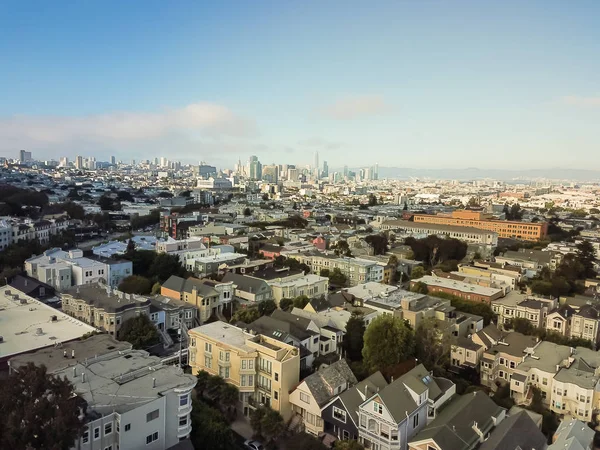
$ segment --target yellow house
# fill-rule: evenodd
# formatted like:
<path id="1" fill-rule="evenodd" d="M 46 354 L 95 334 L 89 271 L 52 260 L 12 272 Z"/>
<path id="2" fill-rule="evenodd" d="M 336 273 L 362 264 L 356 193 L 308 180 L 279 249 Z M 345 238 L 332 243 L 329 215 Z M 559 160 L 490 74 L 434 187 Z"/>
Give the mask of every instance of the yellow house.
<path id="1" fill-rule="evenodd" d="M 289 394 L 299 382 L 300 357 L 298 348 L 267 336 L 248 333 L 241 329 L 223 322 L 214 322 L 190 330 L 189 362 L 194 375 L 203 370 L 213 375 L 220 375 L 229 383 L 238 387 L 244 415 L 248 415 L 259 406 L 265 405 L 281 413 L 286 421 L 292 416 Z"/>

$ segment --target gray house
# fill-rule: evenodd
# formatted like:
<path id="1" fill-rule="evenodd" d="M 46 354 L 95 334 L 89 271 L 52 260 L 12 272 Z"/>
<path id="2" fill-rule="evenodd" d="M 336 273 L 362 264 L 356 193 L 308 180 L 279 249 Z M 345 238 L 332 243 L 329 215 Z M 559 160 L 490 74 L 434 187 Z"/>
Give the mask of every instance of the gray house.
<path id="1" fill-rule="evenodd" d="M 239 274 L 230 273 L 226 273 L 222 280 L 224 282 L 232 282 L 236 286 L 235 291 L 235 295 L 238 299 L 250 302 L 258 302 L 266 300 L 271 300 L 273 297 L 271 288 L 265 280 Z"/>

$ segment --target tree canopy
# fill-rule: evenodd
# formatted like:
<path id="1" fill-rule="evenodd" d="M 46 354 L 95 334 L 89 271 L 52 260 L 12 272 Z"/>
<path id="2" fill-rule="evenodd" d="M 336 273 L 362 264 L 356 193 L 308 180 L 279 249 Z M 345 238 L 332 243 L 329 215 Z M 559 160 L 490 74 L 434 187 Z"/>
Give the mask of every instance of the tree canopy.
<path id="1" fill-rule="evenodd" d="M 132 344 L 134 348 L 139 349 L 145 348 L 153 345 L 159 343 L 159 334 L 156 327 L 145 314 L 140 314 L 140 315 L 129 319 L 122 323 L 118 333 L 118 339 Z"/>
<path id="2" fill-rule="evenodd" d="M 262 316 L 266 315 L 270 316 L 277 308 L 277 307 L 276 303 L 272 300 L 265 300 L 258 303 L 258 311 L 261 317 Z"/>
<path id="3" fill-rule="evenodd" d="M 132 275 L 123 279 L 119 285 L 118 288 L 120 291 L 131 294 L 147 295 L 151 293 L 152 289 L 152 284 L 149 279 L 139 275 Z"/>
<path id="4" fill-rule="evenodd" d="M 329 280 L 332 285 L 341 286 L 345 286 L 347 282 L 347 276 L 342 273 L 340 269 L 336 267 L 330 272 L 329 276 Z"/>
<path id="5" fill-rule="evenodd" d="M 379 370 L 383 370 L 404 361 L 413 354 L 414 344 L 414 338 L 412 330 L 408 327 L 404 321 L 394 316 L 385 314 L 380 316 L 373 320 L 366 330 L 364 337 L 364 346 L 362 352 L 365 364 L 374 371 Z"/>
<path id="6" fill-rule="evenodd" d="M 455 260 L 460 261 L 467 255 L 467 243 L 453 238 L 448 239 L 439 237 L 434 235 L 421 239 L 416 239 L 412 237 L 405 238 L 405 244 L 410 246 L 416 260 L 421 261 L 425 264 L 431 267 L 449 260 Z"/>
<path id="7" fill-rule="evenodd" d="M 190 438 L 195 448 L 203 448 L 219 450 L 228 450 L 236 447 L 232 430 L 220 411 L 208 405 L 203 401 L 193 400 L 193 407 L 191 415 L 192 425 L 192 431 Z"/>
<path id="8" fill-rule="evenodd" d="M 4 382 L 0 394 L 0 407 L 3 417 L 0 421 L 0 448 L 7 449 L 25 449 L 29 448 L 55 450 L 67 450 L 73 447 L 75 441 L 80 435 L 83 429 L 83 423 L 79 418 L 78 397 L 73 397 L 73 385 L 65 378 L 58 377 L 48 374 L 45 366 L 36 366 L 30 363 L 13 372 Z"/>
<path id="9" fill-rule="evenodd" d="M 256 435 L 264 437 L 269 441 L 274 440 L 281 436 L 285 429 L 283 418 L 279 412 L 267 407 L 263 406 L 256 409 L 250 416 L 250 424 Z"/>
<path id="10" fill-rule="evenodd" d="M 440 322 L 434 317 L 421 320 L 415 331 L 415 355 L 419 362 L 424 364 L 430 370 L 439 370 L 445 368 L 449 363 L 450 355 L 452 347 L 455 343 L 455 338 L 447 328 L 444 329 L 440 328 Z"/>
<path id="11" fill-rule="evenodd" d="M 360 313 L 354 312 L 346 324 L 346 334 L 342 343 L 343 349 L 347 358 L 352 361 L 358 361 L 362 360 L 362 352 L 364 344 L 364 339 L 365 327 L 363 315 Z"/>
<path id="12" fill-rule="evenodd" d="M 365 240 L 373 249 L 375 255 L 381 255 L 385 254 L 388 250 L 388 240 L 386 236 L 382 234 L 373 234 L 375 235 L 370 235 L 365 238 Z"/>

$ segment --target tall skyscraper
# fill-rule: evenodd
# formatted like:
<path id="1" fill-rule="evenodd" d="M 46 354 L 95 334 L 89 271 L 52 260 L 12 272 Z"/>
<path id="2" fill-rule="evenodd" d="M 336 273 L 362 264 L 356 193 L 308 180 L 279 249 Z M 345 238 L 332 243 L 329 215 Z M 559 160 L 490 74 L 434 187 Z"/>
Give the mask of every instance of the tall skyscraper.
<path id="1" fill-rule="evenodd" d="M 255 180 L 261 180 L 262 178 L 262 166 L 257 157 L 253 155 L 252 155 L 249 160 L 249 178 Z"/>
<path id="2" fill-rule="evenodd" d="M 374 180 L 378 180 L 379 179 L 378 172 L 378 163 L 376 163 L 373 169 L 372 179 Z"/>
<path id="3" fill-rule="evenodd" d="M 266 181 L 270 183 L 277 183 L 279 178 L 278 175 L 279 169 L 277 165 L 265 165 L 262 169 L 262 177 L 263 181 Z"/>
<path id="4" fill-rule="evenodd" d="M 347 177 L 349 173 L 348 168 L 348 166 L 346 165 L 344 165 L 343 170 L 343 176 L 346 177 Z"/>
<path id="5" fill-rule="evenodd" d="M 116 158 L 115 156 L 111 156 L 111 164 L 114 165 L 116 164 Z"/>
<path id="6" fill-rule="evenodd" d="M 323 161 L 323 168 L 321 176 L 325 178 L 329 176 L 328 168 L 328 164 L 327 161 Z"/>
<path id="7" fill-rule="evenodd" d="M 83 157 L 79 155 L 77 155 L 75 161 L 75 168 L 78 169 L 82 169 L 83 167 Z"/>
<path id="8" fill-rule="evenodd" d="M 60 160 L 60 167 L 67 167 L 69 162 L 68 157 L 61 157 Z"/>
<path id="9" fill-rule="evenodd" d="M 32 153 L 24 150 L 20 150 L 19 155 L 19 159 L 21 163 L 28 162 L 30 162 L 32 159 Z"/>
<path id="10" fill-rule="evenodd" d="M 317 150 L 316 152 L 315 150 L 313 171 L 316 178 L 319 178 L 320 172 L 319 159 L 319 155 Z"/>

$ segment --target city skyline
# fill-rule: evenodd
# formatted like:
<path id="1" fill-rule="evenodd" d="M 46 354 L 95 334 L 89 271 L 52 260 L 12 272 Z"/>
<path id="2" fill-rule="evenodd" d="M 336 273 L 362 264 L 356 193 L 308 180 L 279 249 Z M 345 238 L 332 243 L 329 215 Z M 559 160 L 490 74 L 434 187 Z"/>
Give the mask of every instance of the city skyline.
<path id="1" fill-rule="evenodd" d="M 474 7 L 468 2 L 455 2 L 451 5 L 383 2 L 375 10 L 357 2 L 306 3 L 291 6 L 278 3 L 217 5 L 141 3 L 78 4 L 67 8 L 41 4 L 35 17 L 21 2 L 3 3 L 0 47 L 9 70 L 0 74 L 0 82 L 4 89 L 0 113 L 0 156 L 13 157 L 22 149 L 46 159 L 94 154 L 99 159 L 141 160 L 166 154 L 186 163 L 204 160 L 220 167 L 232 167 L 236 161 L 256 154 L 264 164 L 286 160 L 310 165 L 316 151 L 333 168 L 370 166 L 379 161 L 380 167 L 483 168 L 583 168 L 600 164 L 598 124 L 600 117 L 599 61 L 589 56 L 600 52 L 600 35 L 595 23 L 600 7 L 596 2 L 579 2 L 575 5 L 556 2 L 507 3 Z"/>

